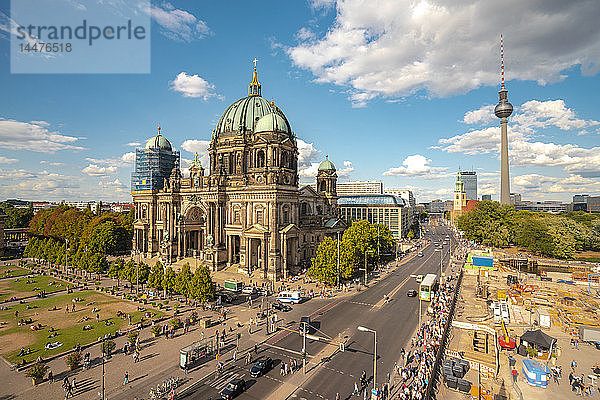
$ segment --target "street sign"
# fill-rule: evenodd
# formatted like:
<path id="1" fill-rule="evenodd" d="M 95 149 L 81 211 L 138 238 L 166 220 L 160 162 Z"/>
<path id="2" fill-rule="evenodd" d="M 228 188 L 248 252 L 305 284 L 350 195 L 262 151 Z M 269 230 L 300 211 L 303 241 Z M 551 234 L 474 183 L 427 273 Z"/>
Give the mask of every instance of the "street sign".
<path id="1" fill-rule="evenodd" d="M 371 400 L 380 400 L 380 399 L 377 388 L 376 390 L 374 387 L 371 392 Z"/>

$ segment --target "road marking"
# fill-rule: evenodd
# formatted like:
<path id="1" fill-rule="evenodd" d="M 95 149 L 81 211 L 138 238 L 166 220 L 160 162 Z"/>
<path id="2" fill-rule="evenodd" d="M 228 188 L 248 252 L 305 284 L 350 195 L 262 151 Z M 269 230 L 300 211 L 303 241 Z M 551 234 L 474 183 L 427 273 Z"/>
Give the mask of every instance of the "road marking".
<path id="1" fill-rule="evenodd" d="M 241 377 L 239 373 L 230 373 L 226 375 L 222 377 L 221 377 L 210 383 L 210 386 L 214 388 L 218 391 L 220 392 L 229 382 L 230 381 L 239 377 Z"/>
<path id="2" fill-rule="evenodd" d="M 347 301 L 347 303 L 349 303 L 365 306 L 374 307 L 374 304 L 362 302 L 352 301 Z"/>
<path id="3" fill-rule="evenodd" d="M 279 350 L 282 351 L 294 354 L 299 356 L 303 356 L 301 352 L 289 349 L 279 346 L 271 344 L 265 343 L 265 345 Z M 312 357 L 311 355 L 307 353 L 307 357 L 309 358 Z"/>

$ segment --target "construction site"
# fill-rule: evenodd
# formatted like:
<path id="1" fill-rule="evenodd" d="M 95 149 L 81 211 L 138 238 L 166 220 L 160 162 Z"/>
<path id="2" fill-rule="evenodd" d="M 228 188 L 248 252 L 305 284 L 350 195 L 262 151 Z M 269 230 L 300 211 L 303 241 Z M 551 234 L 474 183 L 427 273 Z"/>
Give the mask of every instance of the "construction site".
<path id="1" fill-rule="evenodd" d="M 454 268 L 463 268 L 464 274 L 441 373 L 441 399 L 558 399 L 573 398 L 597 391 L 600 375 L 600 276 L 593 265 L 586 267 L 579 264 L 571 266 L 567 263 L 542 264 L 533 260 L 508 258 L 502 253 L 478 250 L 470 252 L 465 261 L 456 262 Z"/>

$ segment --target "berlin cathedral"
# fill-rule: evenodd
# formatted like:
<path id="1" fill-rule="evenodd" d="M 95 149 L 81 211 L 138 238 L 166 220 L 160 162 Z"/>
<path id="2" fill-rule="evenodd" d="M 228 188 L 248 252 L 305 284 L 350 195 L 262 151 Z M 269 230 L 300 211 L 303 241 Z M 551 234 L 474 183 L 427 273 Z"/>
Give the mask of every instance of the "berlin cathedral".
<path id="1" fill-rule="evenodd" d="M 299 187 L 298 162 L 298 149 L 295 135 L 284 113 L 274 103 L 263 98 L 255 65 L 248 95 L 232 103 L 221 116 L 213 132 L 208 150 L 210 159 L 209 170 L 207 174 L 196 154 L 189 169 L 189 176 L 183 176 L 179 167 L 179 153 L 160 132 L 146 142 L 145 148 L 136 150 L 135 170 L 132 174 L 132 194 L 135 210 L 133 250 L 146 257 L 158 257 L 168 264 L 190 256 L 214 270 L 237 266 L 239 272 L 250 274 L 256 271 L 263 278 L 278 280 L 298 271 L 315 255 L 318 244 L 327 236 L 335 237 L 347 227 L 339 217 L 336 189 L 337 176 L 334 164 L 326 158 L 319 166 L 316 181 L 316 191 L 310 186 Z"/>

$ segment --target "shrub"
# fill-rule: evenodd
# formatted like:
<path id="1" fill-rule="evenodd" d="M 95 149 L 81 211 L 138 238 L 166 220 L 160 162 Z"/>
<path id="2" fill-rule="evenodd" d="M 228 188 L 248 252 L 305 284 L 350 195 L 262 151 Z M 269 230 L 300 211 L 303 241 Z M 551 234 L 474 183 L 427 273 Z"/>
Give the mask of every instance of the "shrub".
<path id="1" fill-rule="evenodd" d="M 151 328 L 151 333 L 155 336 L 159 336 L 162 330 L 162 328 L 158 323 Z"/>
<path id="2" fill-rule="evenodd" d="M 48 369 L 48 366 L 41 362 L 39 362 L 35 364 L 28 370 L 27 369 L 26 376 L 31 377 L 35 385 L 43 380 Z"/>
<path id="3" fill-rule="evenodd" d="M 75 352 L 68 354 L 65 358 L 65 360 L 66 364 L 70 370 L 74 370 L 80 366 L 82 359 L 82 357 L 81 352 Z"/>
<path id="4" fill-rule="evenodd" d="M 128 333 L 127 338 L 128 336 L 128 341 L 130 344 L 130 345 L 134 346 L 139 335 L 137 331 L 132 331 Z"/>
<path id="5" fill-rule="evenodd" d="M 172 318 L 170 322 L 171 326 L 175 329 L 178 329 L 182 327 L 183 325 L 183 324 L 180 318 Z"/>
<path id="6" fill-rule="evenodd" d="M 537 355 L 537 351 L 531 346 L 527 346 L 526 351 L 527 355 L 531 357 L 535 357 Z"/>

